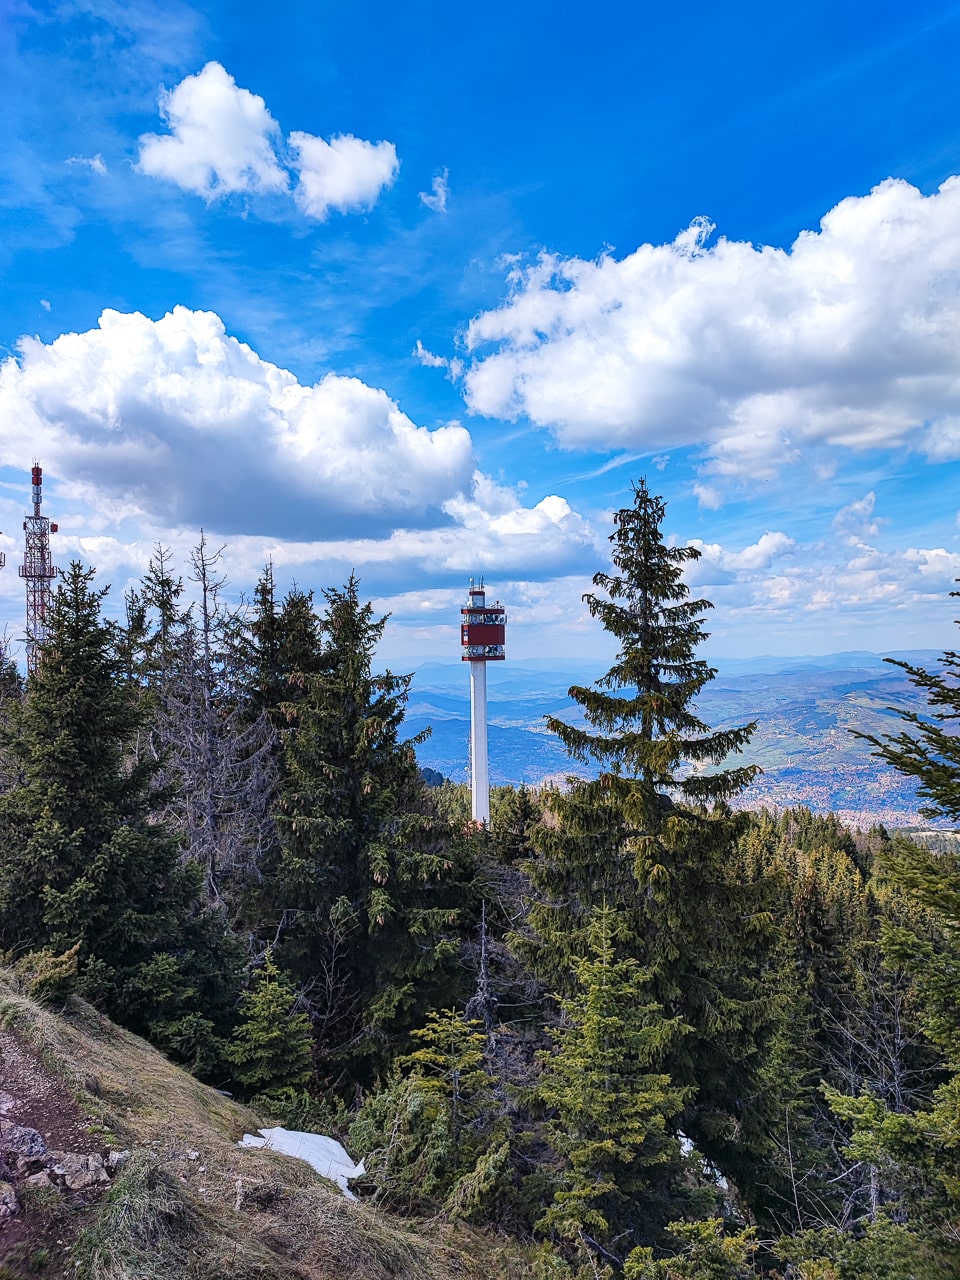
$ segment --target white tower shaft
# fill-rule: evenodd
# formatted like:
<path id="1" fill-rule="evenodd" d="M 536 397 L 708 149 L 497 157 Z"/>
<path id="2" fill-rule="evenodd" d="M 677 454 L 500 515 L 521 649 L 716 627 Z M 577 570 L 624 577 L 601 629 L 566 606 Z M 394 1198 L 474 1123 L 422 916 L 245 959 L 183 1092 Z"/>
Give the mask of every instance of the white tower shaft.
<path id="1" fill-rule="evenodd" d="M 488 752 L 487 717 L 487 684 L 486 661 L 470 661 L 471 690 L 471 765 L 472 820 L 478 823 L 489 823 L 490 817 Z"/>
<path id="2" fill-rule="evenodd" d="M 487 662 L 504 660 L 506 614 L 500 602 L 487 604 L 482 577 L 478 583 L 471 578 L 467 604 L 461 610 L 461 658 L 470 663 L 471 701 L 471 727 L 470 732 L 472 819 L 476 824 L 489 824 L 490 817 L 487 710 Z"/>

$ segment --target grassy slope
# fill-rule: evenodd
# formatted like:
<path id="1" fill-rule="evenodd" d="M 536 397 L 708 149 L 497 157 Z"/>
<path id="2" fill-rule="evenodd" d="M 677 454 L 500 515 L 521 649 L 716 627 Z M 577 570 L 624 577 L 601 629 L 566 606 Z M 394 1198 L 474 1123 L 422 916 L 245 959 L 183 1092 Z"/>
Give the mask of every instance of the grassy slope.
<path id="1" fill-rule="evenodd" d="M 402 1278 L 421 1280 L 514 1280 L 525 1272 L 521 1256 L 476 1232 L 408 1223 L 349 1201 L 302 1162 L 268 1152 L 238 1148 L 237 1141 L 244 1131 L 255 1132 L 260 1122 L 252 1112 L 199 1083 L 141 1040 L 125 1032 L 80 1001 L 72 1001 L 60 1015 L 38 1005 L 19 992 L 13 975 L 0 969 L 0 1026 L 64 1086 L 64 1102 L 76 1101 L 105 1147 L 130 1149 L 132 1158 L 99 1205 L 84 1211 L 69 1270 L 81 1280 L 226 1280 L 320 1280 Z M 27 1202 L 26 1214 L 48 1215 L 51 1238 L 64 1235 L 63 1207 L 48 1203 Z M 15 1267 L 5 1275 L 30 1274 Z"/>

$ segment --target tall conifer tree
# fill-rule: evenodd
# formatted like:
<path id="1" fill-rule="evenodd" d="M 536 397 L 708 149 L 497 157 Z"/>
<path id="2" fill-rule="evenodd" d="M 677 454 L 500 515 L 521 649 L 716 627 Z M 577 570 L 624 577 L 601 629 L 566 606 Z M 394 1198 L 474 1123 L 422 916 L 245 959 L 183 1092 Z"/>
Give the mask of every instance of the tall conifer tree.
<path id="1" fill-rule="evenodd" d="M 772 939 L 755 888 L 738 882 L 728 863 L 743 824 L 724 803 L 743 789 L 757 771 L 753 765 L 722 766 L 726 757 L 747 745 L 753 725 L 712 731 L 696 713 L 695 699 L 716 673 L 695 652 L 706 636 L 701 619 L 710 602 L 691 598 L 682 570 L 700 554 L 696 548 L 667 546 L 661 531 L 665 505 L 642 481 L 634 488 L 634 505 L 616 513 L 611 572 L 598 572 L 585 602 L 620 645 L 614 666 L 592 687 L 573 686 L 569 695 L 582 709 L 585 727 L 547 718 L 574 758 L 601 766 L 596 780 L 571 780 L 569 790 L 551 794 L 547 818 L 536 834 L 537 855 L 528 866 L 533 887 L 528 933 L 517 944 L 537 972 L 564 994 L 573 994 L 577 963 L 588 955 L 592 922 L 602 901 L 615 911 L 613 934 L 623 954 L 641 963 L 651 1001 L 693 1028 L 693 1034 L 671 1042 L 658 1065 L 689 1098 L 680 1121 L 684 1131 L 728 1173 L 749 1184 L 763 1143 L 759 1077 L 760 1052 L 775 1022 L 763 975 Z"/>
<path id="2" fill-rule="evenodd" d="M 235 997 L 236 975 L 220 921 L 199 911 L 196 874 L 180 865 L 176 840 L 168 826 L 157 820 L 156 763 L 147 752 L 136 757 L 130 747 L 144 723 L 145 709 L 124 674 L 116 628 L 100 616 L 104 590 L 93 589 L 93 573 L 74 561 L 55 595 L 40 662 L 7 731 L 6 753 L 18 764 L 19 783 L 0 799 L 0 942 L 12 951 L 47 947 L 60 952 L 78 944 L 81 980 L 87 993 L 99 999 L 118 1020 L 187 1055 L 209 1059 L 216 1020 L 227 1018 Z"/>
<path id="3" fill-rule="evenodd" d="M 282 849 L 274 890 L 282 938 L 277 958 L 309 990 L 321 1057 L 328 1061 L 351 1059 L 358 1065 L 391 1056 L 397 1034 L 416 1024 L 449 979 L 456 950 L 456 927 L 463 898 L 449 826 L 435 815 L 416 763 L 414 741 L 402 741 L 400 734 L 410 677 L 372 673 L 374 653 L 386 621 L 360 600 L 357 580 L 353 575 L 343 588 L 324 590 L 327 607 L 321 619 L 324 641 L 318 672 L 290 677 L 298 697 L 282 707 L 289 721 L 284 733 L 284 774 L 277 817 Z"/>

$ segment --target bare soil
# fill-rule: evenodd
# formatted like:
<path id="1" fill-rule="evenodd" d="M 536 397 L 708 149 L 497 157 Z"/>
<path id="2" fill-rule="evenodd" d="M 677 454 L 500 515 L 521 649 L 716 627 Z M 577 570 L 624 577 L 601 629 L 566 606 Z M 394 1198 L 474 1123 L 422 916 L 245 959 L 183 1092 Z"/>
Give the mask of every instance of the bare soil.
<path id="1" fill-rule="evenodd" d="M 42 1277 L 46 1280 L 60 1280 L 73 1272 L 69 1255 L 78 1234 L 103 1194 L 100 1187 L 77 1193 L 50 1188 L 39 1193 L 14 1174 L 11 1178 L 21 1204 L 21 1213 L 0 1219 L 0 1280 L 16 1277 Z M 34 1052 L 7 1029 L 0 1029 L 0 1117 L 37 1130 L 43 1136 L 48 1149 L 83 1154 L 105 1154 L 102 1136 L 92 1133 L 89 1119 L 85 1117 L 64 1084 L 44 1067 Z"/>

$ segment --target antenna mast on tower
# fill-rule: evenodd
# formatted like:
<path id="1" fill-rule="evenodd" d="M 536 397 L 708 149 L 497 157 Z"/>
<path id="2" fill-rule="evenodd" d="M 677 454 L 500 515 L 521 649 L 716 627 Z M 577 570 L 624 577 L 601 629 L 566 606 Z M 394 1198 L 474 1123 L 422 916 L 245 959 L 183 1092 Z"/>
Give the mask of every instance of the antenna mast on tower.
<path id="1" fill-rule="evenodd" d="M 32 468 L 32 489 L 33 515 L 24 518 L 25 543 L 24 562 L 18 571 L 26 583 L 27 674 L 34 674 L 39 658 L 39 649 L 46 637 L 46 624 L 51 602 L 51 582 L 57 571 L 52 562 L 50 546 L 50 534 L 57 532 L 58 525 L 41 515 L 42 491 L 42 468 L 36 461 Z"/>
<path id="2" fill-rule="evenodd" d="M 461 611 L 462 660 L 470 663 L 471 687 L 471 771 L 472 817 L 475 822 L 488 824 L 490 816 L 487 729 L 486 662 L 504 660 L 506 613 L 499 601 L 487 606 L 482 577 L 478 584 L 471 578 L 468 594 L 468 603 Z"/>

